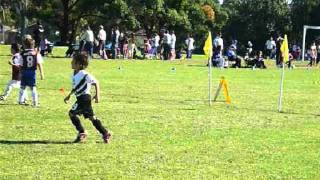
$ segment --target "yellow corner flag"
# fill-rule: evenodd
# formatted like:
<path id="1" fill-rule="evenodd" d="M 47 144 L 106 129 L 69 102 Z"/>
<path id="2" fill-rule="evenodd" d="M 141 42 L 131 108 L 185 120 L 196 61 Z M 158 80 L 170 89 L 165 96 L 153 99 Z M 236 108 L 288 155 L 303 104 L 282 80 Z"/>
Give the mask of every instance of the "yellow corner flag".
<path id="1" fill-rule="evenodd" d="M 284 39 L 282 43 L 280 51 L 281 49 L 281 51 L 284 63 L 289 61 L 289 50 L 288 43 L 287 34 L 286 36 L 285 34 Z"/>
<path id="2" fill-rule="evenodd" d="M 207 38 L 205 42 L 205 44 L 203 48 L 205 55 L 209 56 L 207 57 L 212 56 L 212 40 L 211 33 L 210 30 Z"/>

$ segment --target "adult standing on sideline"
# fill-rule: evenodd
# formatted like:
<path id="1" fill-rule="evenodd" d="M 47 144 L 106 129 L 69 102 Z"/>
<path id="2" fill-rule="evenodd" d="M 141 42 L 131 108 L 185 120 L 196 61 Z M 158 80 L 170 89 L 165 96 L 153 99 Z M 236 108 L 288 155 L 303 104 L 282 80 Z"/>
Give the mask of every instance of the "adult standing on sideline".
<path id="1" fill-rule="evenodd" d="M 163 46 L 164 50 L 163 55 L 164 53 L 163 57 L 164 55 L 164 60 L 168 60 L 169 56 L 170 48 L 171 39 L 171 35 L 170 35 L 168 30 L 166 30 L 163 37 Z"/>
<path id="2" fill-rule="evenodd" d="M 128 49 L 128 53 L 129 59 L 134 59 L 135 57 L 135 47 L 136 49 L 135 42 L 135 35 L 136 34 L 132 33 L 129 39 Z"/>
<path id="3" fill-rule="evenodd" d="M 175 48 L 176 40 L 176 36 L 174 32 L 174 30 L 172 30 L 170 35 L 171 35 L 170 51 L 170 60 L 171 60 L 175 59 L 176 55 Z"/>
<path id="4" fill-rule="evenodd" d="M 215 39 L 213 41 L 214 48 L 217 48 L 219 45 L 220 49 L 219 47 L 220 51 L 221 56 L 224 48 L 224 43 L 220 32 L 219 31 L 216 35 Z"/>
<path id="5" fill-rule="evenodd" d="M 156 59 L 157 59 L 158 53 L 159 44 L 160 40 L 160 36 L 156 33 L 155 33 L 153 38 L 152 41 L 153 42 L 152 47 L 153 51 L 153 55 L 155 58 Z"/>
<path id="6" fill-rule="evenodd" d="M 93 56 L 93 48 L 94 36 L 93 32 L 88 24 L 86 27 L 86 29 L 84 33 L 81 38 L 81 40 L 83 40 L 85 44 L 84 45 L 84 49 L 88 54 L 91 59 Z"/>
<path id="7" fill-rule="evenodd" d="M 194 42 L 195 42 L 191 34 L 188 34 L 188 37 L 185 41 L 185 42 L 187 46 L 187 54 L 186 58 L 188 59 L 192 59 L 192 52 L 194 48 Z"/>
<path id="8" fill-rule="evenodd" d="M 316 45 L 317 49 L 317 60 L 316 65 L 318 65 L 320 61 L 320 38 L 317 42 L 317 47 Z"/>
<path id="9" fill-rule="evenodd" d="M 311 67 L 314 65 L 316 65 L 317 57 L 317 47 L 315 42 L 314 41 L 310 47 L 310 57 L 311 57 L 309 65 Z"/>
<path id="10" fill-rule="evenodd" d="M 119 46 L 119 42 L 120 32 L 118 27 L 117 26 L 113 29 L 112 36 L 112 59 L 115 59 L 117 57 L 117 53 Z"/>
<path id="11" fill-rule="evenodd" d="M 283 58 L 281 52 L 281 47 L 283 40 L 283 39 L 280 34 L 279 34 L 276 41 L 276 65 L 280 67 L 282 67 Z"/>
<path id="12" fill-rule="evenodd" d="M 270 39 L 266 41 L 265 45 L 266 47 L 266 55 L 271 59 L 275 58 L 274 57 L 274 49 L 276 48 L 276 44 L 274 40 L 273 41 L 273 37 L 270 37 Z"/>
<path id="13" fill-rule="evenodd" d="M 38 52 L 39 50 L 41 40 L 41 36 L 43 36 L 44 29 L 43 28 L 43 27 L 39 21 L 38 20 L 35 28 L 33 32 L 33 37 L 35 41 L 35 48 Z"/>
<path id="14" fill-rule="evenodd" d="M 99 55 L 100 55 L 102 59 L 107 59 L 105 51 L 105 47 L 106 35 L 106 31 L 105 31 L 103 26 L 101 25 L 98 27 L 100 28 L 98 36 L 99 44 Z"/>

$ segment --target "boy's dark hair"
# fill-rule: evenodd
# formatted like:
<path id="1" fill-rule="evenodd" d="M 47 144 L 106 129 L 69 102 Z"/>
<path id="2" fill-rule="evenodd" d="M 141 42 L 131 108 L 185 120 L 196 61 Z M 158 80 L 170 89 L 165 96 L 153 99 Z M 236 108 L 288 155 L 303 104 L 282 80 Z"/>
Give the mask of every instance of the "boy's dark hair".
<path id="1" fill-rule="evenodd" d="M 17 43 L 13 43 L 12 45 L 11 43 L 11 49 L 13 49 L 16 53 L 20 52 L 20 47 Z"/>
<path id="2" fill-rule="evenodd" d="M 87 53 L 75 53 L 73 56 L 74 61 L 75 59 L 75 63 L 79 65 L 81 70 L 85 69 L 87 68 L 89 63 L 88 61 L 88 57 Z"/>

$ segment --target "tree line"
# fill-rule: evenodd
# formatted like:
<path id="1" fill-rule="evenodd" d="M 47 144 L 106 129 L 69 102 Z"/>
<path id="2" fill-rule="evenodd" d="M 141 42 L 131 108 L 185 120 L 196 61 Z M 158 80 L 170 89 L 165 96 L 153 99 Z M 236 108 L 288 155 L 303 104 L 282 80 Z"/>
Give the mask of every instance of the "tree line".
<path id="1" fill-rule="evenodd" d="M 250 40 L 256 45 L 254 46 L 261 48 L 269 37 L 277 33 L 287 34 L 292 41 L 301 41 L 303 25 L 320 25 L 320 0 L 292 0 L 290 4 L 285 0 L 224 0 L 224 4 L 220 4 L 218 0 L 93 0 L 0 0 L 0 19 L 3 24 L 17 27 L 23 33 L 28 25 L 32 24 L 38 21 L 42 22 L 48 34 L 53 34 L 58 31 L 59 40 L 63 45 L 73 41 L 80 32 L 82 27 L 86 24 L 90 24 L 93 29 L 98 29 L 98 26 L 102 24 L 108 29 L 114 26 L 118 26 L 123 31 L 134 31 L 144 29 L 149 36 L 154 32 L 158 32 L 163 28 L 175 30 L 178 39 L 180 38 L 184 39 L 188 33 L 192 33 L 196 40 L 198 48 L 202 47 L 208 30 L 215 32 L 220 30 L 227 42 L 236 39 L 240 42 L 245 43 Z M 311 39 L 315 39 L 318 33 L 314 32 L 308 37 Z"/>

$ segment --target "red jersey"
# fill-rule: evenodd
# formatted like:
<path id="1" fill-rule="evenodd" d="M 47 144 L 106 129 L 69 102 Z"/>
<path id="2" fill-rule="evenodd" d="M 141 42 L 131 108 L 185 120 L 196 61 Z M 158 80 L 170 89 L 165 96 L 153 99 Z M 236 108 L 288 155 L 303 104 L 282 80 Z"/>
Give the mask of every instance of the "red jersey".
<path id="1" fill-rule="evenodd" d="M 19 63 L 21 56 L 19 53 L 15 53 L 17 54 L 13 55 L 11 63 L 13 64 L 12 67 L 12 80 L 15 80 L 20 81 L 21 79 L 21 69 L 19 65 Z"/>

